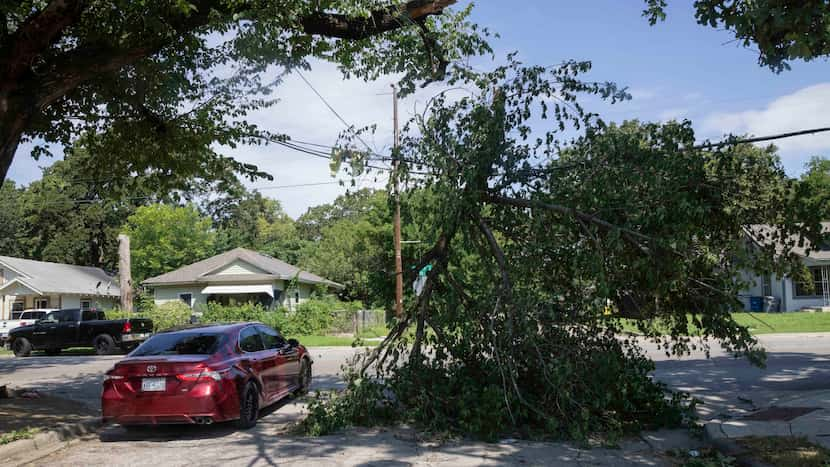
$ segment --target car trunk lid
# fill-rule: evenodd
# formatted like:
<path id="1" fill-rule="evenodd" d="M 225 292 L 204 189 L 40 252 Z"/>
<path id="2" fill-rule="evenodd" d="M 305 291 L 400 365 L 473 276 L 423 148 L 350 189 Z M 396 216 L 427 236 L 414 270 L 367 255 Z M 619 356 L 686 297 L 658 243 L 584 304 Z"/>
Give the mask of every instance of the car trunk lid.
<path id="1" fill-rule="evenodd" d="M 196 382 L 190 379 L 183 379 L 182 376 L 200 373 L 208 368 L 207 363 L 210 356 L 202 355 L 175 355 L 171 356 L 153 356 L 129 358 L 118 363 L 106 374 L 120 391 L 132 393 L 137 396 L 168 395 L 178 394 L 191 388 Z"/>

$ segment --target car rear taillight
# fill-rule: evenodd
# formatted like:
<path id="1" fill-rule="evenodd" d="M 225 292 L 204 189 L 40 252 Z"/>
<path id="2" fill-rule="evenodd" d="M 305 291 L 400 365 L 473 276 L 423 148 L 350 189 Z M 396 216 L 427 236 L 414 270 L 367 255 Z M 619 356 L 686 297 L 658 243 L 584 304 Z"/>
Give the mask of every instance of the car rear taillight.
<path id="1" fill-rule="evenodd" d="M 122 331 L 123 334 L 126 334 L 131 333 L 132 329 L 131 323 L 128 321 L 126 321 L 123 326 Z"/>
<path id="2" fill-rule="evenodd" d="M 222 374 L 228 370 L 220 371 L 204 370 L 199 372 L 185 373 L 176 375 L 177 379 L 184 382 L 194 382 L 208 380 L 220 381 L 222 378 Z"/>
<path id="3" fill-rule="evenodd" d="M 122 369 L 117 367 L 113 367 L 105 373 L 106 379 L 111 380 L 121 380 L 125 378 L 124 373 Z"/>

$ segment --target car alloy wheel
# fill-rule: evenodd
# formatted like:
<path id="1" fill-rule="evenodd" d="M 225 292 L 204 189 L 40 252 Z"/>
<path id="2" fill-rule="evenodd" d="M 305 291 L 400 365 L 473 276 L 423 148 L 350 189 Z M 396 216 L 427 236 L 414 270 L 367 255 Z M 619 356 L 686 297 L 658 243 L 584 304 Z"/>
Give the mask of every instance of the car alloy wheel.
<path id="1" fill-rule="evenodd" d="M 310 387 L 311 383 L 312 376 L 311 367 L 307 360 L 303 360 L 301 370 L 299 383 L 299 387 L 297 391 L 297 395 L 302 395 L 307 393 Z"/>
<path id="2" fill-rule="evenodd" d="M 256 425 L 258 416 L 259 408 L 258 392 L 256 386 L 250 382 L 246 384 L 240 402 L 240 417 L 237 422 L 237 426 L 242 429 L 246 429 L 251 428 Z"/>

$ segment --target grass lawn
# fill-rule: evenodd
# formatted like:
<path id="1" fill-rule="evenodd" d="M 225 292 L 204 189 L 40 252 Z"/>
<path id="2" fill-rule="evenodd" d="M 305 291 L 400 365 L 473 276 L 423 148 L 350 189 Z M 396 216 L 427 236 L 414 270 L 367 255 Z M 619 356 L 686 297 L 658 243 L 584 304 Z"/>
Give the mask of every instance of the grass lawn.
<path id="1" fill-rule="evenodd" d="M 830 332 L 830 313 L 814 312 L 788 312 L 784 313 L 736 313 L 732 315 L 738 323 L 748 327 L 753 334 L 787 333 Z M 622 320 L 623 331 L 638 333 L 635 322 L 631 320 Z"/>
<path id="2" fill-rule="evenodd" d="M 39 429 L 33 428 L 26 428 L 22 429 L 16 430 L 0 435 L 0 445 L 8 444 L 15 441 L 23 439 L 28 439 L 33 438 L 35 434 L 39 433 Z"/>
<path id="3" fill-rule="evenodd" d="M 308 335 L 306 336 L 289 336 L 297 339 L 302 344 L 307 347 L 347 346 L 346 347 L 352 346 L 355 339 L 351 337 L 330 336 Z M 374 346 L 378 345 L 378 341 L 363 341 L 362 346 Z"/>
<path id="4" fill-rule="evenodd" d="M 805 438 L 791 437 L 750 437 L 739 439 L 737 443 L 748 449 L 754 459 L 759 460 L 769 465 L 775 466 L 824 467 L 830 465 L 830 450 L 809 442 Z"/>

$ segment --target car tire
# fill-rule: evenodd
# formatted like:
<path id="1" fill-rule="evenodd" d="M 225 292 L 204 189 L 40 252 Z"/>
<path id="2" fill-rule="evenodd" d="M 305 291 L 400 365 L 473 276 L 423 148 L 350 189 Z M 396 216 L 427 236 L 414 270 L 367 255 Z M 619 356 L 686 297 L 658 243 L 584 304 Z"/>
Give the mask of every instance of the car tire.
<path id="1" fill-rule="evenodd" d="M 256 425 L 259 412 L 259 392 L 255 384 L 251 382 L 247 382 L 240 394 L 239 408 L 240 415 L 239 419 L 235 422 L 236 427 L 240 429 L 250 429 Z"/>
<path id="2" fill-rule="evenodd" d="M 301 396 L 307 394 L 311 385 L 312 377 L 312 370 L 310 362 L 307 358 L 303 358 L 301 364 L 300 371 L 298 379 L 298 388 L 293 395 L 297 396 Z"/>
<path id="3" fill-rule="evenodd" d="M 52 348 L 50 349 L 46 349 L 45 351 L 46 355 L 51 356 L 56 356 L 60 354 L 62 349 L 58 348 Z"/>
<path id="4" fill-rule="evenodd" d="M 32 347 L 31 343 L 27 339 L 22 337 L 18 337 L 13 341 L 11 345 L 13 353 L 17 357 L 27 357 L 31 355 Z"/>
<path id="5" fill-rule="evenodd" d="M 106 334 L 98 335 L 93 341 L 93 345 L 97 355 L 111 355 L 116 348 L 115 340 L 110 336 Z"/>

